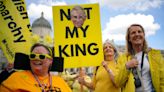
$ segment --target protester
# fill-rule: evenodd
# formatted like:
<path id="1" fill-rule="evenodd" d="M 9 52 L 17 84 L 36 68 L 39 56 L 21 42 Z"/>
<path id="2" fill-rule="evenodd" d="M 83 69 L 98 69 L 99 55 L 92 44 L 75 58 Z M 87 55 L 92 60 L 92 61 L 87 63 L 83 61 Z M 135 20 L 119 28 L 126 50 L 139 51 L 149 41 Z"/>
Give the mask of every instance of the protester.
<path id="1" fill-rule="evenodd" d="M 74 82 L 72 84 L 72 91 L 75 92 L 90 92 L 90 88 L 89 90 L 87 87 L 80 84 L 79 85 L 78 78 L 77 76 L 74 80 Z M 79 68 L 78 71 L 79 74 L 77 75 L 83 77 L 86 82 L 91 82 L 91 78 L 86 74 L 86 72 L 85 68 Z"/>
<path id="2" fill-rule="evenodd" d="M 53 60 L 52 52 L 50 48 L 42 44 L 34 44 L 31 49 L 31 53 L 29 56 L 30 60 L 30 64 L 31 68 L 30 70 L 26 70 L 13 73 L 8 79 L 3 82 L 2 83 L 0 86 L 0 92 L 71 92 L 71 90 L 68 86 L 63 79 L 58 76 L 52 75 L 50 74 L 50 70 Z"/>
<path id="3" fill-rule="evenodd" d="M 2 71 L 0 74 L 0 84 L 5 80 L 13 73 L 16 71 L 13 69 L 13 63 L 8 63 L 6 68 L 3 70 Z"/>
<path id="4" fill-rule="evenodd" d="M 75 27 L 79 28 L 83 26 L 81 25 L 83 25 L 86 18 L 86 15 L 84 9 L 80 6 L 75 6 L 71 11 L 71 19 Z"/>
<path id="5" fill-rule="evenodd" d="M 118 88 L 114 82 L 114 79 L 116 71 L 116 66 L 117 62 L 116 62 L 118 54 L 117 50 L 116 49 L 116 48 L 113 43 L 108 40 L 103 44 L 104 60 L 105 61 L 103 61 L 101 66 L 97 67 L 95 73 L 93 77 L 92 82 L 89 82 L 91 83 L 85 81 L 83 77 L 80 77 L 79 80 L 80 83 L 93 90 L 95 91 L 93 92 L 110 92 L 108 91 L 116 92 L 120 92 L 121 90 L 122 89 Z"/>
<path id="6" fill-rule="evenodd" d="M 63 70 L 65 71 L 59 73 L 59 77 L 60 75 L 67 83 L 70 87 L 72 90 L 72 85 L 75 79 L 77 78 L 78 74 L 75 73 L 73 74 L 68 71 L 68 69 Z"/>
<path id="7" fill-rule="evenodd" d="M 116 84 L 120 87 L 122 87 L 122 91 L 125 92 L 164 92 L 164 61 L 161 54 L 159 50 L 152 49 L 148 48 L 147 43 L 145 37 L 145 32 L 143 27 L 139 24 L 133 24 L 127 29 L 126 38 L 126 44 L 127 52 L 118 58 L 118 65 L 117 70 L 118 68 L 118 75 L 116 75 L 115 80 Z"/>

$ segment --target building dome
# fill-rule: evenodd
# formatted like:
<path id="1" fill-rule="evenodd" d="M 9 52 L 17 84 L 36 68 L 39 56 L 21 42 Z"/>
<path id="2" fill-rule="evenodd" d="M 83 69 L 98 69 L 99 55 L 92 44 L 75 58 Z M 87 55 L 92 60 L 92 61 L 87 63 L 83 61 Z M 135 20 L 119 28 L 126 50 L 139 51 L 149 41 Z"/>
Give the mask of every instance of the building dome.
<path id="1" fill-rule="evenodd" d="M 35 20 L 32 24 L 32 33 L 40 36 L 40 38 L 44 38 L 45 36 L 50 35 L 51 31 L 52 32 L 50 23 L 49 22 L 49 21 L 44 18 L 43 13 L 42 11 L 41 16 L 41 17 Z"/>
<path id="2" fill-rule="evenodd" d="M 51 26 L 49 22 L 44 18 L 43 13 L 42 11 L 41 16 L 41 17 L 35 20 L 32 25 L 32 28 L 39 27 L 43 27 L 51 29 Z"/>

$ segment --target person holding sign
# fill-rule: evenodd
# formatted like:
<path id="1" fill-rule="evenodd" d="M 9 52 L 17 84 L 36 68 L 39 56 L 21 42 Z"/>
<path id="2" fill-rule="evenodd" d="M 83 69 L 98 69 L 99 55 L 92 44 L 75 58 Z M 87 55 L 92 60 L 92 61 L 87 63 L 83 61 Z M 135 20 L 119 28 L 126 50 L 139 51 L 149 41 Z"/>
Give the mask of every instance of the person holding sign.
<path id="1" fill-rule="evenodd" d="M 94 90 L 94 92 L 110 92 L 108 91 L 117 92 L 121 92 L 121 89 L 117 87 L 114 81 L 114 78 L 117 71 L 116 70 L 116 66 L 117 62 L 116 62 L 118 54 L 117 50 L 116 49 L 116 48 L 113 43 L 108 40 L 107 39 L 103 45 L 104 59 L 104 61 L 103 61 L 101 66 L 96 67 L 95 73 L 93 77 L 93 81 L 91 82 L 90 83 L 85 81 L 83 77 L 79 77 L 79 83 L 83 84 L 83 85 L 88 87 L 89 88 Z"/>
<path id="2" fill-rule="evenodd" d="M 147 43 L 145 37 L 145 32 L 143 27 L 139 24 L 133 24 L 127 29 L 126 38 L 126 44 L 127 52 L 118 58 L 118 75 L 116 75 L 115 80 L 118 86 L 123 87 L 123 88 L 122 92 L 164 92 L 164 61 L 162 56 L 159 50 L 148 48 Z"/>
<path id="3" fill-rule="evenodd" d="M 71 92 L 71 90 L 63 79 L 57 76 L 50 74 L 50 72 L 49 70 L 51 67 L 53 60 L 52 50 L 48 47 L 42 44 L 34 44 L 31 48 L 31 54 L 29 55 L 30 61 L 30 65 L 31 69 L 29 70 L 19 71 L 14 73 L 6 80 L 0 85 L 0 92 Z"/>
<path id="4" fill-rule="evenodd" d="M 75 6 L 71 11 L 71 19 L 75 27 L 79 28 L 83 26 L 81 25 L 83 25 L 85 20 L 86 20 L 86 15 L 84 9 L 80 6 Z"/>

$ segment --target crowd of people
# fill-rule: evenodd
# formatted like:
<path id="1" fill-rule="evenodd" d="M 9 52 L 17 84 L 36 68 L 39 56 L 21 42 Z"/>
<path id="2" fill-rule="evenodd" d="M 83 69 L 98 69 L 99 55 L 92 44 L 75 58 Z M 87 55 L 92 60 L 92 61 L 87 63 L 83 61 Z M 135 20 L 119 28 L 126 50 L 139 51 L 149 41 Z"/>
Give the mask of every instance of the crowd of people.
<path id="1" fill-rule="evenodd" d="M 142 25 L 138 24 L 132 24 L 127 28 L 126 39 L 126 50 L 123 54 L 119 54 L 117 48 L 113 42 L 107 39 L 103 45 L 103 51 L 104 59 L 100 65 L 94 68 L 93 76 L 88 76 L 84 67 L 78 68 L 77 74 L 71 74 L 67 71 L 62 72 L 64 73 L 59 73 L 55 75 L 49 72 L 52 66 L 53 60 L 53 54 L 51 48 L 43 44 L 38 43 L 34 44 L 31 48 L 31 53 L 28 55 L 29 59 L 30 69 L 18 71 L 13 69 L 13 64 L 9 64 L 0 74 L 0 92 L 164 92 L 164 60 L 160 51 L 149 47 L 145 38 L 145 31 Z M 82 27 L 83 24 L 86 19 L 86 15 L 83 8 L 79 6 L 75 6 L 71 12 L 71 19 L 75 27 L 78 28 Z"/>
<path id="2" fill-rule="evenodd" d="M 13 70 L 13 64 L 9 64 L 5 70 L 1 72 L 0 76 L 1 80 L 0 88 L 0 92 L 112 92 L 164 92 L 164 60 L 160 51 L 152 48 L 149 48 L 147 42 L 145 38 L 145 32 L 143 27 L 139 24 L 133 24 L 127 29 L 126 38 L 126 52 L 120 55 L 115 45 L 110 41 L 106 40 L 103 45 L 104 59 L 100 66 L 95 67 L 93 74 L 93 76 L 87 76 L 85 68 L 79 68 L 78 73 L 70 75 L 68 71 L 66 71 L 58 75 L 51 74 L 50 71 L 52 64 L 53 60 L 53 56 L 51 48 L 43 44 L 35 43 L 31 48 L 31 54 L 29 55 L 30 65 L 30 69 L 28 70 L 17 71 Z M 70 83 L 68 82 L 73 81 Z"/>

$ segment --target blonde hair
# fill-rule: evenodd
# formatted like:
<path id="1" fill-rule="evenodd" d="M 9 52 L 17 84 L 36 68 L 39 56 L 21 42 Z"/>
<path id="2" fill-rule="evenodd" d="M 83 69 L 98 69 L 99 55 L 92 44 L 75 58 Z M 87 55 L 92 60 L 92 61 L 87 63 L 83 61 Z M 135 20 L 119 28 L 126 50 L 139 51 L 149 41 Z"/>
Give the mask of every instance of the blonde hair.
<path id="1" fill-rule="evenodd" d="M 145 34 L 144 28 L 139 24 L 133 24 L 129 26 L 126 33 L 126 49 L 127 55 L 134 55 L 134 48 L 133 50 L 132 45 L 130 41 L 129 40 L 130 28 L 134 26 L 137 26 L 141 28 L 144 34 Z M 147 52 L 148 47 L 147 42 L 144 38 L 144 43 L 143 47 L 144 45 L 143 50 L 145 52 Z"/>

